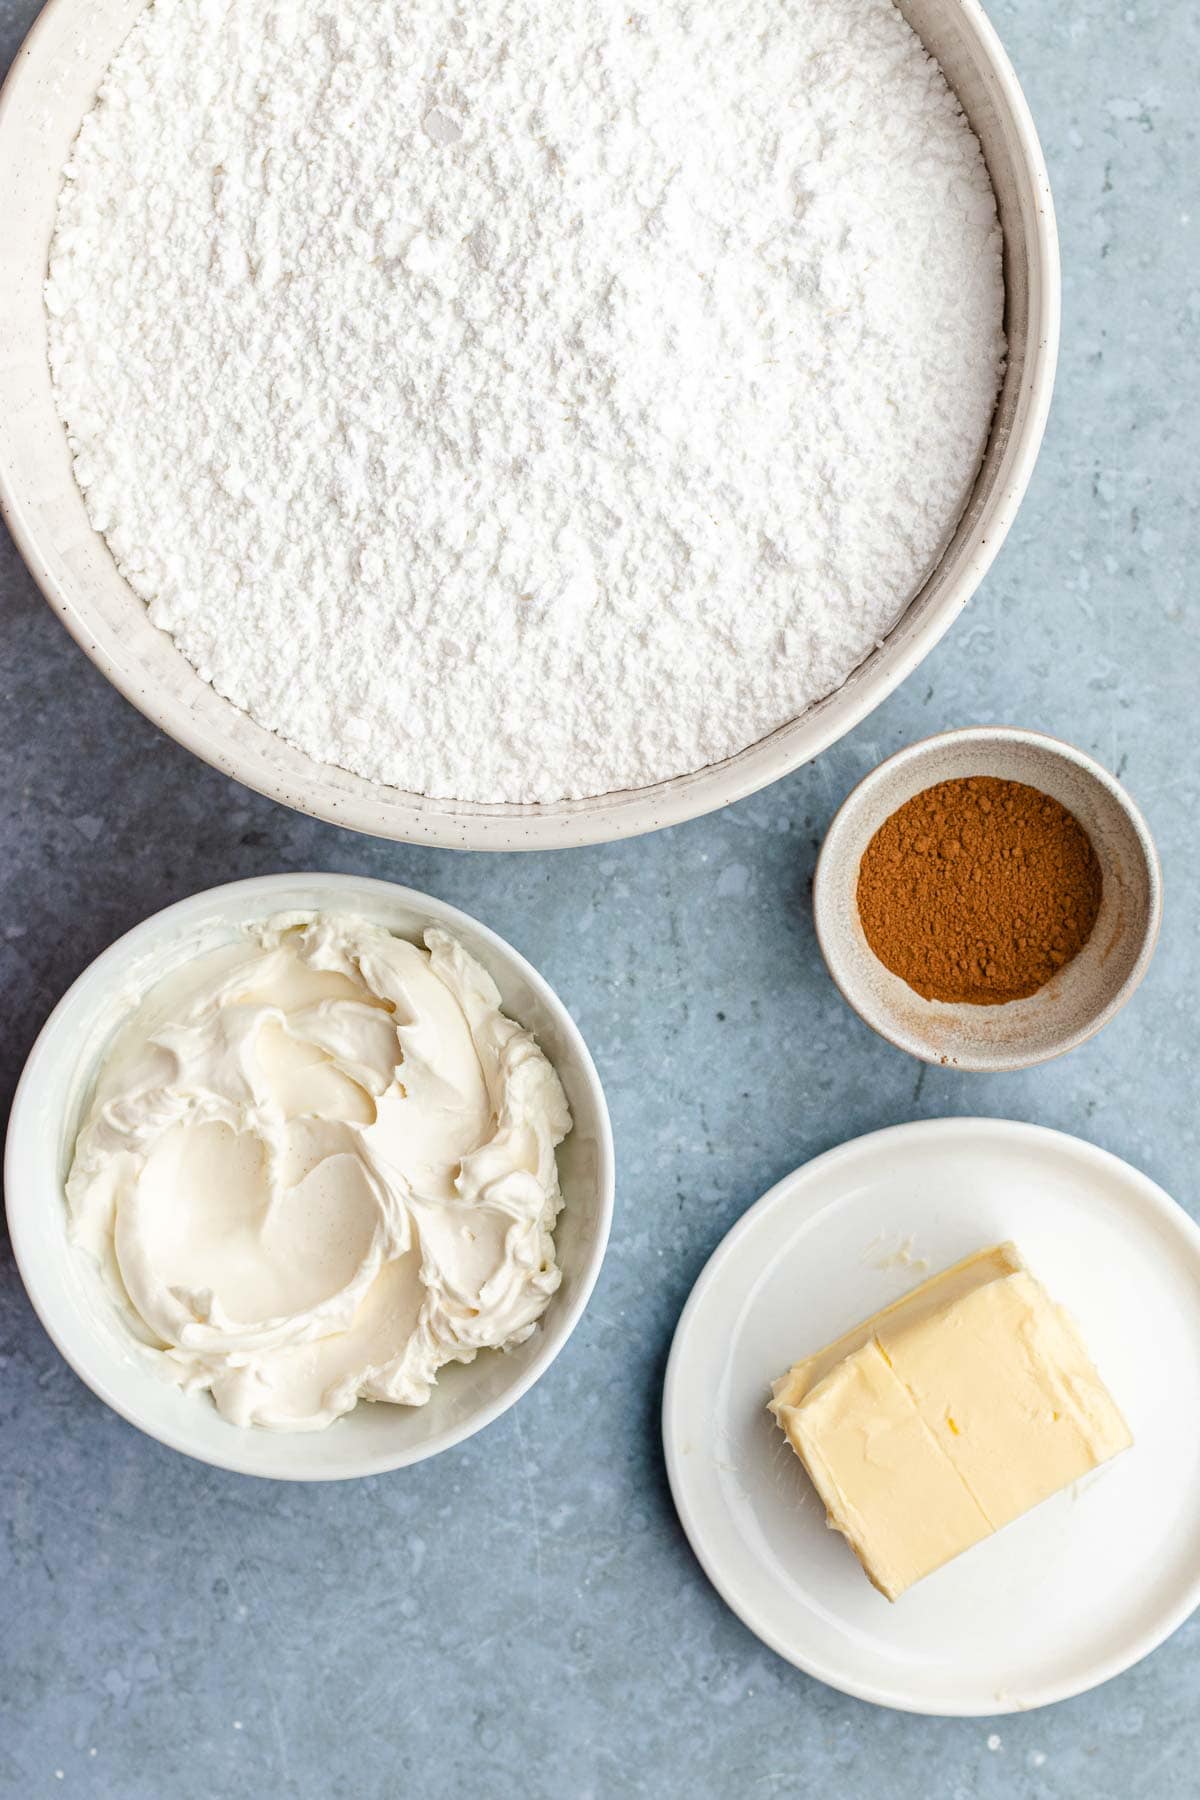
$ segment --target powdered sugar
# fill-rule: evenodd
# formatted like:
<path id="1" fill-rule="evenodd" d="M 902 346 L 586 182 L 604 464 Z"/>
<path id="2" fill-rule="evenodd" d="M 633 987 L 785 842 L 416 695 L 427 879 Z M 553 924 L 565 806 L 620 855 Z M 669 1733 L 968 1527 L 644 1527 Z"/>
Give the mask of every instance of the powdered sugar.
<path id="1" fill-rule="evenodd" d="M 1003 356 L 999 225 L 980 151 L 940 73 L 887 0 L 665 0 L 643 15 L 602 0 L 273 0 L 159 0 L 136 23 L 83 127 L 67 174 L 47 285 L 52 365 L 90 515 L 153 616 L 218 691 L 317 758 L 420 792 L 482 801 L 570 798 L 663 779 L 736 752 L 838 686 L 889 628 L 940 554 L 967 498 L 987 436 Z"/>

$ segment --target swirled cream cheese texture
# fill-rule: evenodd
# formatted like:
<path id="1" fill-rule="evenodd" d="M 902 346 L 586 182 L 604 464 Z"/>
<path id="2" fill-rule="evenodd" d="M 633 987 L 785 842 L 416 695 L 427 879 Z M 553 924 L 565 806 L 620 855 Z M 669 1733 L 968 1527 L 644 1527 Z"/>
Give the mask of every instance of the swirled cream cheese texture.
<path id="1" fill-rule="evenodd" d="M 499 992 L 485 970 L 445 930 L 429 929 L 421 948 L 359 918 L 292 915 L 270 921 L 237 944 L 205 954 L 156 987 L 119 1034 L 103 1066 L 67 1183 L 73 1239 L 99 1261 L 125 1324 L 170 1381 L 208 1391 L 229 1421 L 287 1430 L 322 1428 L 364 1398 L 413 1405 L 427 1402 L 439 1368 L 526 1340 L 559 1283 L 552 1233 L 562 1204 L 554 1151 L 572 1125 L 558 1076 L 530 1033 L 502 1013 Z"/>

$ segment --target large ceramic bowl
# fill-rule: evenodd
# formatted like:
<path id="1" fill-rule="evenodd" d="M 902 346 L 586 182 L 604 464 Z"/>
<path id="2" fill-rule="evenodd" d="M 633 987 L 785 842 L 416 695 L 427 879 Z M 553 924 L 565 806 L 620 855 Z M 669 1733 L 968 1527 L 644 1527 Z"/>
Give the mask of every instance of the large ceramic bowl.
<path id="1" fill-rule="evenodd" d="M 847 732 L 903 680 L 939 640 L 975 590 L 1002 542 L 1025 490 L 1041 440 L 1052 388 L 1060 315 L 1058 251 L 1047 175 L 1034 128 L 1016 77 L 977 0 L 900 0 L 900 8 L 943 68 L 982 144 L 998 201 L 1003 232 L 1009 362 L 989 445 L 970 503 L 941 563 L 883 643 L 838 690 L 792 722 L 726 761 L 654 786 L 556 805 L 494 806 L 427 799 L 317 762 L 259 726 L 202 680 L 122 579 L 103 540 L 90 528 L 51 393 L 42 292 L 61 169 L 111 56 L 140 10 L 144 0 L 50 0 L 21 50 L 0 99 L 0 498 L 15 540 L 51 605 L 93 661 L 127 698 L 170 735 L 221 770 L 284 803 L 348 827 L 390 838 L 468 848 L 544 848 L 610 840 L 673 824 L 736 800 L 808 761 Z"/>
<path id="2" fill-rule="evenodd" d="M 31 1300 L 54 1343 L 83 1380 L 124 1418 L 164 1443 L 208 1463 L 245 1473 L 294 1480 L 328 1480 L 380 1473 L 420 1461 L 477 1432 L 511 1406 L 544 1373 L 566 1342 L 583 1311 L 605 1254 L 613 1202 L 613 1147 L 607 1107 L 593 1062 L 566 1008 L 536 971 L 498 936 L 454 907 L 391 883 L 341 875 L 265 876 L 200 893 L 149 918 L 109 948 L 80 977 L 55 1009 L 31 1052 L 13 1105 L 5 1158 L 6 1209 L 17 1262 Z M 450 929 L 495 978 L 507 1013 L 533 1030 L 562 1080 L 575 1125 L 557 1154 L 564 1205 L 554 1237 L 563 1280 L 532 1337 L 511 1353 L 482 1353 L 473 1363 L 443 1369 L 432 1399 L 422 1408 L 362 1403 L 323 1432 L 283 1433 L 231 1425 L 204 1394 L 186 1394 L 161 1380 L 132 1347 L 92 1261 L 68 1241 L 64 1184 L 77 1134 L 104 1048 L 149 986 L 199 950 L 235 939 L 240 928 L 278 912 L 313 908 L 348 910 L 414 939 L 431 923 Z"/>

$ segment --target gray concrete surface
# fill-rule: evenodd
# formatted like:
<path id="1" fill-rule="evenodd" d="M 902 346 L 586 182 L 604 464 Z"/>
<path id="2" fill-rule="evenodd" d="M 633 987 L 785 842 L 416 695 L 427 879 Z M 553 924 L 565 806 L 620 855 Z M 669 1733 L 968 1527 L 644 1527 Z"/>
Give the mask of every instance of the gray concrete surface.
<path id="1" fill-rule="evenodd" d="M 375 843 L 299 817 L 224 781 L 160 735 L 109 689 L 52 618 L 7 540 L 1 542 L 0 860 L 4 1099 L 42 1019 L 67 984 L 112 937 L 165 902 L 239 874 L 320 867 L 395 877 L 475 911 L 528 954 L 565 996 L 591 1043 L 610 1095 L 620 1159 L 617 1227 L 593 1305 L 556 1367 L 518 1408 L 469 1445 L 407 1473 L 329 1489 L 273 1486 L 205 1470 L 139 1436 L 84 1390 L 42 1334 L 7 1255 L 0 1265 L 0 1795 L 186 1799 L 654 1796 L 1167 1800 L 1200 1792 L 1200 1624 L 1189 1625 L 1139 1668 L 1087 1698 L 997 1723 L 914 1719 L 861 1706 L 804 1678 L 757 1644 L 709 1589 L 680 1534 L 664 1480 L 657 1427 L 660 1381 L 673 1324 L 695 1275 L 720 1237 L 758 1193 L 800 1161 L 840 1140 L 899 1119 L 976 1112 L 1045 1121 L 1122 1153 L 1196 1209 L 1197 771 L 1197 407 L 1196 12 L 1188 1 L 998 0 L 992 14 L 1027 87 L 1055 181 L 1066 273 L 1064 344 L 1053 421 L 1029 498 L 991 576 L 957 628 L 899 694 L 820 762 L 719 816 L 620 847 L 533 857 L 468 857 Z M 859 774 L 916 735 L 977 720 L 1040 727 L 1083 745 L 1120 773 L 1147 812 L 1165 861 L 1168 911 L 1160 951 L 1143 991 L 1099 1040 L 1043 1071 L 992 1079 L 923 1070 L 875 1038 L 845 1010 L 818 962 L 807 898 L 815 848 L 832 810 Z M 0 0 L 0 61 L 14 54 L 36 0 Z"/>

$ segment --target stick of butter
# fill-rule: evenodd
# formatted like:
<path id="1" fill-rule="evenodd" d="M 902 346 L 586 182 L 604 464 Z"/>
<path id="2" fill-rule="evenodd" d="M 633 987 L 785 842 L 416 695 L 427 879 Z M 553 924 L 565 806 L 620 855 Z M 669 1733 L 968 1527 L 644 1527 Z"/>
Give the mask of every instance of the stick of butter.
<path id="1" fill-rule="evenodd" d="M 775 1381 L 770 1408 L 826 1505 L 829 1526 L 843 1533 L 874 1585 L 893 1602 L 911 1585 L 1130 1445 L 1131 1433 L 1091 1362 L 1068 1316 L 1029 1273 L 1012 1243 L 981 1250 L 929 1280 Z"/>

